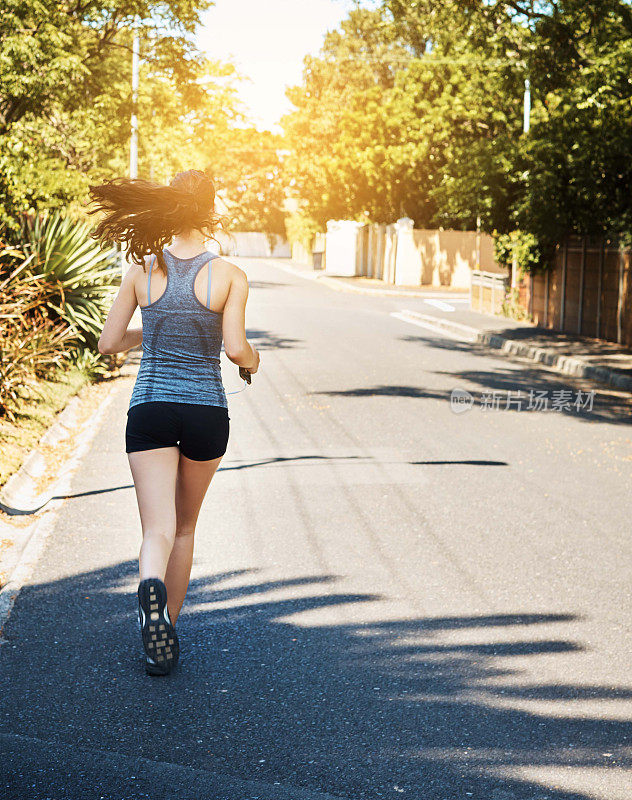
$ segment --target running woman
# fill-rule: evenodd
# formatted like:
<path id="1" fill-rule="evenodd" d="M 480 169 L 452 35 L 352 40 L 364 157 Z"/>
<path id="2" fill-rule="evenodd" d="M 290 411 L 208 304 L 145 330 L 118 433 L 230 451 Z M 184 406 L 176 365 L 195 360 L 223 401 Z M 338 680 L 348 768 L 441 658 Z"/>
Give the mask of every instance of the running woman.
<path id="1" fill-rule="evenodd" d="M 245 271 L 205 249 L 220 219 L 214 210 L 215 192 L 212 181 L 201 171 L 191 170 L 178 173 L 167 187 L 140 179 L 117 178 L 89 189 L 94 213 L 104 213 L 93 235 L 103 242 L 126 242 L 131 262 L 106 320 L 99 341 L 99 352 L 111 354 L 127 351 L 143 342 L 142 358 L 128 408 L 125 440 L 138 503 L 143 538 L 139 556 L 138 613 L 148 675 L 168 674 L 178 661 L 179 645 L 175 625 L 186 595 L 192 564 L 195 528 L 202 502 L 227 447 L 230 420 L 220 367 L 221 342 L 228 358 L 245 372 L 255 373 L 259 366 L 259 353 L 246 337 L 244 317 L 249 288 Z M 142 328 L 127 328 L 137 305 L 141 308 Z"/>

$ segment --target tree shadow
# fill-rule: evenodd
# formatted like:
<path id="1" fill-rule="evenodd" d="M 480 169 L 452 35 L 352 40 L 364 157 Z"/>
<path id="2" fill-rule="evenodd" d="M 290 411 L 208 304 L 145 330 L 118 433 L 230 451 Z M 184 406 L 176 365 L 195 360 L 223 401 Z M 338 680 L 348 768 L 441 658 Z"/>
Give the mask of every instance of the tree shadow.
<path id="1" fill-rule="evenodd" d="M 586 699 L 629 699 L 632 691 L 618 687 L 533 684 L 521 677 L 526 658 L 533 666 L 557 653 L 580 653 L 584 648 L 567 634 L 577 615 L 554 612 L 383 619 L 374 605 L 370 622 L 352 624 L 332 621 L 358 606 L 388 599 L 376 594 L 335 592 L 336 575 L 302 575 L 288 580 L 257 580 L 258 570 L 246 569 L 194 578 L 178 623 L 182 661 L 168 677 L 150 678 L 144 675 L 136 616 L 137 561 L 129 561 L 55 581 L 24 587 L 3 632 L 7 640 L 0 649 L 0 703 L 3 734 L 28 734 L 50 742 L 59 759 L 64 747 L 84 746 L 263 782 L 329 792 L 337 797 L 370 800 L 403 794 L 416 800 L 472 797 L 476 800 L 588 800 L 589 795 L 535 783 L 517 771 L 523 766 L 572 767 L 607 766 L 611 754 L 618 767 L 630 765 L 630 722 L 584 716 L 580 702 Z M 27 774 L 6 760 L 0 768 L 3 781 L 37 781 L 37 774 Z M 572 715 L 542 710 L 541 701 L 575 703 Z"/>
<path id="2" fill-rule="evenodd" d="M 627 392 L 614 389 L 605 384 L 588 379 L 553 372 L 530 362 L 520 361 L 518 356 L 507 354 L 499 350 L 491 350 L 484 345 L 415 335 L 399 337 L 402 341 L 419 342 L 431 348 L 465 353 L 482 357 L 503 359 L 516 364 L 516 368 L 486 370 L 450 371 L 436 371 L 432 374 L 445 375 L 460 380 L 471 381 L 486 390 L 521 392 L 526 395 L 531 389 L 535 392 L 548 392 L 549 396 L 561 390 L 571 391 L 575 397 L 579 387 L 585 392 L 588 385 L 595 390 L 592 410 L 584 409 L 579 412 L 575 410 L 547 411 L 532 411 L 528 413 L 564 413 L 584 420 L 626 424 L 632 423 L 632 396 Z"/>
<path id="3" fill-rule="evenodd" d="M 591 409 L 584 381 L 581 398 L 587 407 L 576 408 L 573 404 L 578 396 L 572 380 L 562 382 L 549 376 L 544 378 L 532 370 L 517 371 L 509 370 L 498 370 L 436 371 L 432 374 L 449 376 L 455 381 L 451 390 L 440 390 L 409 385 L 393 384 L 378 384 L 373 386 L 334 390 L 313 391 L 308 394 L 348 397 L 363 397 L 386 396 L 444 400 L 450 404 L 452 390 L 468 388 L 473 400 L 473 410 L 480 411 L 486 397 L 491 397 L 493 392 L 497 392 L 498 404 L 494 411 L 503 412 L 564 415 L 587 422 L 603 422 L 626 425 L 632 424 L 632 397 L 623 393 L 609 392 L 600 388 L 595 390 Z M 565 397 L 571 401 L 568 407 L 554 408 L 555 397 L 562 391 L 567 391 Z M 538 403 L 538 393 L 546 394 L 548 407 L 528 407 L 531 390 L 532 404 Z M 470 384 L 480 387 L 478 393 Z M 522 408 L 518 407 L 519 396 Z M 484 412 L 491 411 L 488 405 Z"/>
<path id="4" fill-rule="evenodd" d="M 274 332 L 255 328 L 247 328 L 246 333 L 248 339 L 254 341 L 258 350 L 287 349 L 294 348 L 298 346 L 301 340 L 294 338 L 281 336 Z"/>
<path id="5" fill-rule="evenodd" d="M 221 464 L 217 471 L 231 471 L 247 469 L 258 467 L 277 466 L 291 461 L 294 466 L 312 466 L 312 463 L 304 464 L 305 461 L 321 463 L 321 462 L 340 461 L 361 461 L 363 464 L 367 459 L 357 455 L 341 456 L 325 456 L 318 454 L 307 455 L 281 457 L 283 456 L 272 456 L 265 458 L 261 458 L 255 461 L 249 460 L 245 460 L 241 463 L 229 462 L 231 466 Z"/>
<path id="6" fill-rule="evenodd" d="M 75 493 L 60 495 L 53 495 L 50 499 L 75 499 L 93 495 L 105 494 L 125 490 L 134 489 L 134 483 L 111 487 L 95 489 Z"/>

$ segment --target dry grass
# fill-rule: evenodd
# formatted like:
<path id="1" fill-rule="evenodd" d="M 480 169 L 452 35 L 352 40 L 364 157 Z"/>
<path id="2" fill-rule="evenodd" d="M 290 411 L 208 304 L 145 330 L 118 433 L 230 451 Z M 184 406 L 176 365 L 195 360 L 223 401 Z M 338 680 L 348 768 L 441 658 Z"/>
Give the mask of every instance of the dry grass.
<path id="1" fill-rule="evenodd" d="M 66 405 L 70 399 L 89 383 L 89 378 L 80 370 L 72 369 L 58 374 L 54 380 L 43 380 L 40 385 L 44 391 L 44 396 L 24 401 L 13 422 L 5 418 L 0 418 L 0 486 L 4 484 L 11 474 L 18 470 L 27 454 L 37 443 L 42 435 L 54 421 L 56 416 Z"/>

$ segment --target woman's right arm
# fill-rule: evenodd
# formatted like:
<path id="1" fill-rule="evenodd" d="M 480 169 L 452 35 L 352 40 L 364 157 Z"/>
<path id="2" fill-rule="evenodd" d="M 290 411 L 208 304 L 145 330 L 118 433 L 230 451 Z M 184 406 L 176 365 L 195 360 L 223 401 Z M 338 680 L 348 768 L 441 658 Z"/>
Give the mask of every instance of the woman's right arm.
<path id="1" fill-rule="evenodd" d="M 247 369 L 250 373 L 255 373 L 259 365 L 259 353 L 249 342 L 246 337 L 245 324 L 245 311 L 249 288 L 246 273 L 238 267 L 233 277 L 223 312 L 223 336 L 225 353 L 230 360 L 238 366 Z"/>

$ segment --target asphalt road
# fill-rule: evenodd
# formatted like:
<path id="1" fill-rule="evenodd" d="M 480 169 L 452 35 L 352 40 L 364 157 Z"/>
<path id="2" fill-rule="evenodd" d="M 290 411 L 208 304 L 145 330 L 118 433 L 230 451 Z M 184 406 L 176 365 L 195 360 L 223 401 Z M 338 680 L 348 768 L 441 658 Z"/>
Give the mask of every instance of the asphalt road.
<path id="1" fill-rule="evenodd" d="M 18 597 L 0 647 L 0 798 L 68 799 L 297 800 L 402 798 L 412 800 L 628 800 L 632 795 L 632 689 L 630 608 L 632 436 L 629 398 L 609 390 L 596 392 L 592 409 L 530 410 L 506 403 L 507 392 L 575 393 L 597 387 L 419 328 L 390 314 L 416 301 L 341 293 L 257 259 L 236 259 L 250 275 L 248 329 L 261 351 L 261 367 L 247 391 L 230 396 L 231 437 L 227 453 L 207 495 L 198 529 L 191 586 L 178 624 L 182 662 L 166 679 L 145 676 L 136 615 L 137 563 L 140 529 L 123 438 L 131 378 L 121 384 L 56 522 L 34 576 Z M 449 399 L 454 388 L 468 390 L 472 408 L 456 414 Z M 226 390 L 239 389 L 237 369 L 222 356 Z M 483 408 L 484 393 L 495 391 L 500 408 Z"/>

